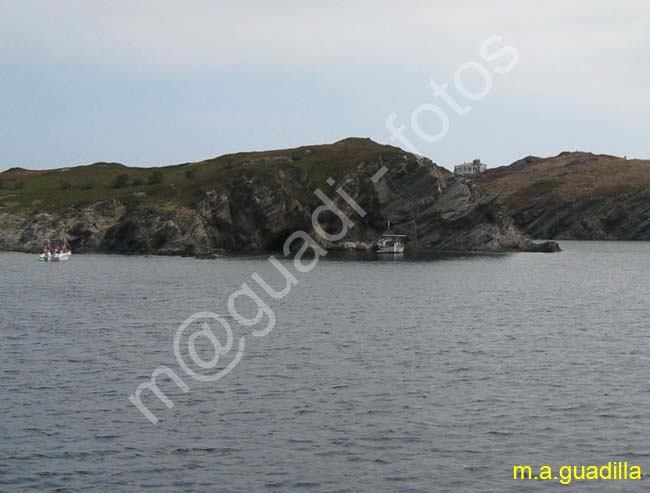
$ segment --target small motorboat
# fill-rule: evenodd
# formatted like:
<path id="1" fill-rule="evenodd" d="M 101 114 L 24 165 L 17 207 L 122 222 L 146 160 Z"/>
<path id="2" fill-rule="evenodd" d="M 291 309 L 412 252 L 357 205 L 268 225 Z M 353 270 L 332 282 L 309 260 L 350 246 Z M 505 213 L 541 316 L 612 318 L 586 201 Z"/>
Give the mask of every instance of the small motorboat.
<path id="1" fill-rule="evenodd" d="M 403 254 L 405 246 L 404 243 L 408 235 L 403 235 L 383 234 L 380 238 L 377 244 L 377 250 L 376 250 L 378 254 Z"/>
<path id="2" fill-rule="evenodd" d="M 71 257 L 71 252 L 67 251 L 69 252 L 56 253 L 52 254 L 53 253 L 44 253 L 40 255 L 40 260 L 43 261 L 65 261 L 70 259 Z"/>
<path id="3" fill-rule="evenodd" d="M 65 238 L 61 237 L 57 237 L 57 238 L 46 240 L 44 244 L 44 252 L 39 256 L 39 260 L 44 261 L 68 261 L 71 257 L 72 253 Z"/>

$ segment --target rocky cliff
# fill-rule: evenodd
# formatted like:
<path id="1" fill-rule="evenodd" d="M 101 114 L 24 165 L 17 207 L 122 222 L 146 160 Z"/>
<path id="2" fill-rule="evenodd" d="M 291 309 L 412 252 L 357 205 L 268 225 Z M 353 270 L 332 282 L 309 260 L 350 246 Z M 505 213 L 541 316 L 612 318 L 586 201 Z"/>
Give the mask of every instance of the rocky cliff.
<path id="1" fill-rule="evenodd" d="M 64 233 L 76 252 L 101 252 L 206 256 L 225 251 L 263 251 L 279 249 L 292 232 L 303 229 L 329 249 L 370 249 L 390 221 L 392 232 L 410 236 L 407 248 L 413 250 L 459 252 L 556 251 L 556 244 L 536 246 L 517 229 L 505 208 L 494 195 L 485 193 L 476 183 L 455 176 L 427 159 L 407 153 L 395 147 L 379 145 L 367 139 L 346 139 L 335 144 L 261 153 L 241 153 L 207 161 L 151 170 L 101 163 L 89 166 L 34 173 L 14 169 L 0 175 L 3 185 L 0 189 L 0 250 L 38 251 L 44 238 Z M 312 213 L 330 199 L 354 224 L 343 238 L 327 241 L 314 228 L 333 234 L 341 229 L 341 219 L 334 213 L 326 210 L 313 222 Z"/>
<path id="2" fill-rule="evenodd" d="M 505 167 L 490 170 L 478 178 L 477 183 L 488 192 L 499 195 L 508 206 L 518 227 L 534 238 L 545 239 L 606 240 L 650 240 L 650 161 L 628 159 L 582 152 L 565 152 L 550 158 L 541 158 L 530 156 Z"/>

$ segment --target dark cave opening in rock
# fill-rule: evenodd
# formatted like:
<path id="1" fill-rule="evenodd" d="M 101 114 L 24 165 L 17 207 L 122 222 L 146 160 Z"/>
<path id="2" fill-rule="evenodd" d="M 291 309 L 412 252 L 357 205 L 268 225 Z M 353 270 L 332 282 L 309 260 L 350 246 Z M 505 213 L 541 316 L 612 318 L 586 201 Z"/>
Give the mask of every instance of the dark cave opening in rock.
<path id="1" fill-rule="evenodd" d="M 275 251 L 279 252 L 283 251 L 284 245 L 286 241 L 290 236 L 292 234 L 297 231 L 300 231 L 300 227 L 295 229 L 286 229 L 275 235 L 267 242 L 265 249 L 268 251 Z M 302 242 L 296 241 L 293 250 Z"/>

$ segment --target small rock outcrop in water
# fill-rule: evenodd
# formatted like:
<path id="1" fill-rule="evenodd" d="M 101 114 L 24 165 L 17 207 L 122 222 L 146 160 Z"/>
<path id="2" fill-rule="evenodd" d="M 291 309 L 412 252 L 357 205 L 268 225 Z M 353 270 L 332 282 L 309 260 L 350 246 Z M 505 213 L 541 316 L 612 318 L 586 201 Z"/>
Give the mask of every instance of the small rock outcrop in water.
<path id="1" fill-rule="evenodd" d="M 551 158 L 527 157 L 509 166 L 489 170 L 478 178 L 479 184 L 487 191 L 499 195 L 508 206 L 518 227 L 534 238 L 577 240 L 650 240 L 650 161 L 629 159 L 581 152 L 565 152 Z"/>
<path id="2" fill-rule="evenodd" d="M 554 241 L 546 241 L 542 243 L 534 243 L 527 247 L 526 251 L 531 252 L 552 253 L 562 251 L 558 243 Z"/>
<path id="3" fill-rule="evenodd" d="M 104 252 L 195 256 L 206 257 L 226 251 L 278 250 L 292 232 L 300 230 L 310 233 L 328 249 L 369 250 L 390 220 L 392 232 L 409 235 L 408 248 L 413 250 L 453 252 L 557 251 L 557 244 L 537 246 L 515 226 L 505 206 L 492 194 L 487 194 L 473 181 L 455 176 L 427 159 L 407 153 L 395 147 L 379 145 L 367 139 L 347 139 L 336 144 L 264 153 L 236 154 L 198 163 L 160 169 L 163 177 L 154 184 L 144 184 L 132 177 L 133 185 L 110 186 L 117 174 L 144 173 L 148 171 L 109 163 L 66 169 L 64 174 L 72 188 L 45 190 L 35 207 L 34 201 L 14 202 L 0 194 L 4 207 L 0 208 L 0 249 L 30 251 L 40 250 L 42 239 L 63 232 L 76 252 Z M 323 203 L 314 193 L 319 187 L 355 224 L 341 240 L 326 242 L 312 230 L 312 212 Z M 342 226 L 337 215 L 327 212 L 319 216 L 319 223 L 326 232 L 338 232 Z M 43 187 L 50 174 L 62 171 L 56 170 L 25 180 L 24 191 L 29 194 L 30 187 Z M 365 210 L 363 217 L 335 191 L 341 188 Z M 106 182 L 86 185 L 93 175 L 101 176 Z M 376 180 L 376 173 L 385 167 L 388 171 Z M 328 177 L 335 179 L 335 185 L 329 186 Z M 12 190 L 9 196 L 23 198 Z M 86 196 L 97 197 L 95 201 L 86 200 Z"/>

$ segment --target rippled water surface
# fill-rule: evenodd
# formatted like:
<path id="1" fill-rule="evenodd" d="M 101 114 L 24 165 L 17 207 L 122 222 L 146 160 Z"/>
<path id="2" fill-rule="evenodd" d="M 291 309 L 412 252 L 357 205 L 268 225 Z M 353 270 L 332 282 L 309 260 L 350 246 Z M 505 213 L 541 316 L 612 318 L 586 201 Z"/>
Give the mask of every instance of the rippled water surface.
<path id="1" fill-rule="evenodd" d="M 227 297 L 255 272 L 279 290 L 281 277 L 263 256 L 212 260 L 76 255 L 70 263 L 38 263 L 32 255 L 0 253 L 0 491 L 495 491 L 554 491 L 567 488 L 552 482 L 513 482 L 512 464 L 598 464 L 624 459 L 650 473 L 650 337 L 648 309 L 650 243 L 562 243 L 563 253 L 419 259 L 326 258 L 311 273 L 298 274 L 290 261 L 283 262 L 299 281 L 285 298 L 271 304 L 278 321 L 271 333 L 261 338 L 229 317 L 234 333 L 233 350 L 218 363 L 226 365 L 244 337 L 243 358 L 231 373 L 215 383 L 197 383 L 178 366 L 172 344 L 177 327 L 194 312 L 211 310 L 227 317 Z M 153 426 L 127 398 L 161 363 L 174 370 L 191 389 L 185 394 L 163 376 L 158 383 L 175 405 L 170 410 L 145 391 L 142 399 L 161 420 Z M 573 483 L 572 491 L 643 491 L 649 481 Z M 203 337 L 195 341 L 202 360 L 212 359 Z M 251 315 L 251 306 L 241 302 L 241 313 Z"/>

